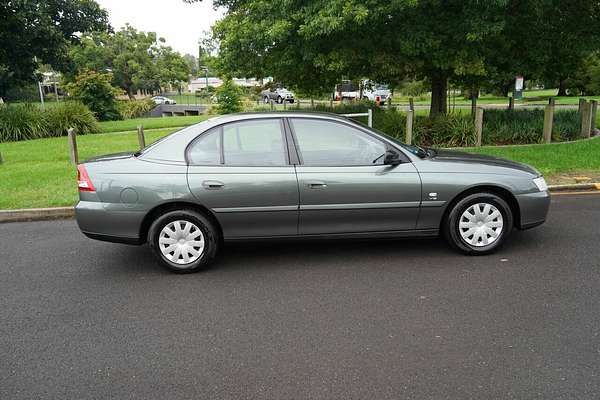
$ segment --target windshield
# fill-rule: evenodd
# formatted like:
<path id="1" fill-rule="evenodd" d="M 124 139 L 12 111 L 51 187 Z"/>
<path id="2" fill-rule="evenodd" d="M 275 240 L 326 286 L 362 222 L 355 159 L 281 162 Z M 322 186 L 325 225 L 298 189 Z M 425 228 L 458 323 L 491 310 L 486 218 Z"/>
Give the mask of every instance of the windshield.
<path id="1" fill-rule="evenodd" d="M 400 146 L 404 149 L 417 156 L 421 158 L 425 158 L 430 155 L 428 151 L 421 147 L 417 145 L 410 145 L 406 144 L 395 138 L 377 129 L 373 128 L 368 128 L 373 131 L 374 131 L 380 135 Z"/>
<path id="2" fill-rule="evenodd" d="M 387 90 L 389 89 L 388 85 L 384 84 L 376 84 L 375 87 L 376 90 Z"/>

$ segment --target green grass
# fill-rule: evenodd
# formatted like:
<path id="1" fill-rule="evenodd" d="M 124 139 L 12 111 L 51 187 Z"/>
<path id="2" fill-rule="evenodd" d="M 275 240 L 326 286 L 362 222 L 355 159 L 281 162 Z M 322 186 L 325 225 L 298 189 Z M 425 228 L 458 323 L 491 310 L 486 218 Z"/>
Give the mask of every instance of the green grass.
<path id="1" fill-rule="evenodd" d="M 68 142 L 66 137 L 53 138 L 14 142 L 0 143 L 0 148 L 4 161 L 0 166 L 0 209 L 30 208 L 66 206 L 73 205 L 77 201 L 76 176 L 75 167 L 70 163 Z M 137 135 L 134 131 L 130 133 L 114 133 L 78 136 L 77 140 L 79 152 L 79 158 L 83 160 L 99 155 L 124 151 L 133 151 L 138 150 Z M 146 143 L 151 143 L 173 131 L 173 128 L 146 132 Z"/>
<path id="2" fill-rule="evenodd" d="M 133 131 L 136 130 L 138 125 L 142 125 L 146 129 L 159 129 L 179 127 L 188 126 L 205 120 L 209 118 L 209 115 L 191 116 L 158 117 L 139 118 L 135 119 L 99 122 L 101 133 Z"/>
<path id="3" fill-rule="evenodd" d="M 560 173 L 595 170 L 600 171 L 600 136 L 592 139 L 570 142 L 551 144 L 511 146 L 502 147 L 494 146 L 486 147 L 462 149 L 465 151 L 490 155 L 504 158 L 529 164 L 535 167 L 545 175 L 551 177 Z"/>

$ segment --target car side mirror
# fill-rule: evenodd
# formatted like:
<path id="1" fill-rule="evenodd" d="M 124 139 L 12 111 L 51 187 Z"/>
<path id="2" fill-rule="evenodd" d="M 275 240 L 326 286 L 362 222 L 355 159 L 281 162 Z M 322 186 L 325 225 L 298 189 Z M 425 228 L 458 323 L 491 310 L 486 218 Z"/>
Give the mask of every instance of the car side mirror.
<path id="1" fill-rule="evenodd" d="M 401 160 L 400 155 L 396 150 L 388 149 L 385 154 L 384 161 L 384 165 L 397 165 L 401 163 Z"/>

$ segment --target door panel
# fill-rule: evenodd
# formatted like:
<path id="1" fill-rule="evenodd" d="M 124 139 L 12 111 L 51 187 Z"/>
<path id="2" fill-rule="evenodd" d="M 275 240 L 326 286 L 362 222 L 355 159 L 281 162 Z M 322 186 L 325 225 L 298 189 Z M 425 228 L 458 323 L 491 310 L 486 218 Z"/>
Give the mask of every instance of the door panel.
<path id="1" fill-rule="evenodd" d="M 298 203 L 299 199 L 297 181 L 293 166 L 269 167 L 236 167 L 224 165 L 220 166 L 188 166 L 188 183 L 193 194 L 200 202 L 214 213 L 222 226 L 225 238 L 254 237 L 280 235 L 296 235 L 298 220 Z"/>
<path id="2" fill-rule="evenodd" d="M 300 209 L 299 234 L 351 233 L 375 231 L 415 230 L 421 198 L 421 183 L 419 175 L 411 162 L 394 166 L 377 165 L 371 166 L 323 167 L 296 166 L 300 191 Z"/>

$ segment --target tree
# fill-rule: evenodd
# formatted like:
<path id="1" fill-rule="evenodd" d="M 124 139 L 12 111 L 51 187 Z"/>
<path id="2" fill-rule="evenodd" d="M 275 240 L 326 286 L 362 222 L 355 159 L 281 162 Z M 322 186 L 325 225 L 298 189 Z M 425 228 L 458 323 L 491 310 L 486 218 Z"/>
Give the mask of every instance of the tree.
<path id="1" fill-rule="evenodd" d="M 86 70 L 76 76 L 75 81 L 67 85 L 67 89 L 74 98 L 81 101 L 84 104 L 93 112 L 98 120 L 113 120 L 120 118 L 115 98 L 121 91 L 111 85 L 112 78 L 112 74 L 108 73 L 101 73 L 94 71 Z"/>
<path id="2" fill-rule="evenodd" d="M 189 64 L 176 52 L 169 47 L 164 45 L 164 39 L 157 37 L 155 33 L 138 31 L 130 25 L 127 25 L 115 33 L 90 33 L 83 37 L 80 44 L 72 47 L 70 53 L 73 63 L 71 78 L 76 74 L 84 70 L 111 71 L 113 75 L 113 84 L 121 88 L 126 92 L 130 99 L 134 99 L 134 95 L 137 90 L 158 91 L 163 87 L 172 84 L 178 86 L 180 81 L 187 81 L 189 74 Z"/>
<path id="3" fill-rule="evenodd" d="M 93 0 L 22 0 L 18 1 L 0 1 L 0 71 L 0 98 L 10 86 L 19 85 L 34 79 L 36 70 L 40 64 L 46 63 L 58 70 L 63 68 L 68 62 L 68 45 L 79 41 L 78 33 L 92 30 L 105 31 L 109 28 L 107 13 Z"/>
<path id="4" fill-rule="evenodd" d="M 242 111 L 241 94 L 241 89 L 236 85 L 235 85 L 231 79 L 225 79 L 222 85 L 217 88 L 216 93 L 219 103 L 218 107 L 218 111 L 222 114 L 236 113 Z"/>
<path id="5" fill-rule="evenodd" d="M 228 8 L 225 17 L 214 26 L 213 35 L 219 46 L 219 65 L 228 74 L 262 77 L 270 75 L 283 82 L 289 82 L 306 90 L 323 90 L 342 77 L 353 79 L 367 77 L 381 81 L 396 82 L 407 76 L 428 80 L 432 94 L 430 115 L 446 112 L 447 81 L 452 80 L 476 90 L 495 74 L 505 88 L 515 74 L 534 76 L 542 74 L 551 54 L 552 44 L 567 46 L 576 40 L 596 43 L 597 34 L 592 31 L 600 16 L 600 3 L 586 0 L 574 0 L 568 7 L 560 0 L 486 0 L 453 1 L 443 0 L 342 0 L 293 2 L 252 0 L 216 0 L 215 5 Z M 585 28 L 576 22 L 584 13 Z M 567 35 L 561 33 L 565 23 Z M 577 52 L 574 58 L 582 57 Z"/>

